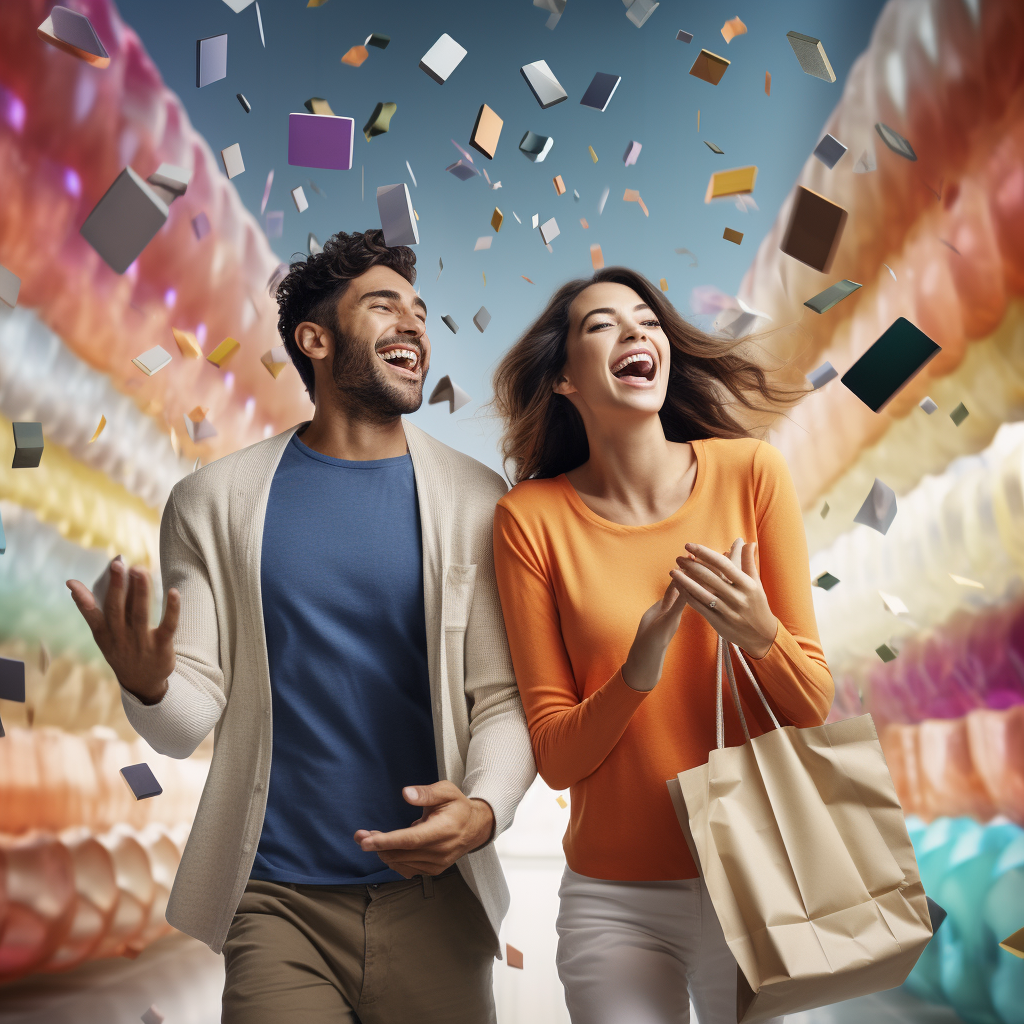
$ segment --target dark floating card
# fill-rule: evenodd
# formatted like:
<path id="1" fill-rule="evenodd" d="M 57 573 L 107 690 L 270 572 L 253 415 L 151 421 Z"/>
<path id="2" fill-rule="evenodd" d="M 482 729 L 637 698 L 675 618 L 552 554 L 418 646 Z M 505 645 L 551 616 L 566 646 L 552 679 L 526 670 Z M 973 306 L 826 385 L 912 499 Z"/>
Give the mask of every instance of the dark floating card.
<path id="1" fill-rule="evenodd" d="M 841 378 L 843 384 L 877 414 L 942 348 L 905 318 L 899 317 Z"/>
<path id="2" fill-rule="evenodd" d="M 937 932 L 939 928 L 947 916 L 947 912 L 931 898 L 926 896 L 927 903 L 932 927 L 933 935 Z"/>
<path id="3" fill-rule="evenodd" d="M 152 771 L 146 763 L 142 763 L 121 768 L 120 772 L 135 796 L 137 800 L 153 797 L 162 793 L 162 788 L 156 779 Z"/>
<path id="4" fill-rule="evenodd" d="M 21 703 L 25 703 L 25 665 L 23 661 L 0 657 L 0 698 Z"/>

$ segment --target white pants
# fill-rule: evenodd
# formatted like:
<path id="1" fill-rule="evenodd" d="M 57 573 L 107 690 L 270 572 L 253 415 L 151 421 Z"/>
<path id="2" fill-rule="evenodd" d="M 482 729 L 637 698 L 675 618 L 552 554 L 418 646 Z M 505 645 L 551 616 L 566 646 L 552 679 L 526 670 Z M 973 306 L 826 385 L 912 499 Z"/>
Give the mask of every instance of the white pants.
<path id="1" fill-rule="evenodd" d="M 704 883 L 700 879 L 653 882 L 624 882 L 600 880 L 582 876 L 566 868 L 560 887 L 560 906 L 556 927 L 559 937 L 556 962 L 572 1024 L 689 1024 L 691 997 L 700 1024 L 736 1024 L 736 965 Z"/>

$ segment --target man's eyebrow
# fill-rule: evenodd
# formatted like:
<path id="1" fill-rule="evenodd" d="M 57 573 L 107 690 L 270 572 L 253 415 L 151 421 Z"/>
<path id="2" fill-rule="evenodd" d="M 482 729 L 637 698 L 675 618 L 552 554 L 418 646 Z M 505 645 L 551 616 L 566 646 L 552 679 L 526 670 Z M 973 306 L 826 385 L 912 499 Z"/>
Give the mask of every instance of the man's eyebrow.
<path id="1" fill-rule="evenodd" d="M 384 298 L 396 301 L 402 301 L 401 295 L 397 292 L 393 290 L 384 289 L 367 292 L 361 297 L 360 301 L 363 302 L 370 298 Z M 425 315 L 427 312 L 427 308 L 425 303 L 420 296 L 417 295 L 412 304 L 417 305 L 422 308 Z"/>
<path id="2" fill-rule="evenodd" d="M 611 315 L 615 315 L 616 311 L 614 308 L 606 307 L 600 307 L 592 310 L 585 314 L 581 321 L 581 324 L 583 322 L 592 315 L 601 313 Z M 645 303 L 640 303 L 633 307 L 633 311 L 651 308 Z"/>

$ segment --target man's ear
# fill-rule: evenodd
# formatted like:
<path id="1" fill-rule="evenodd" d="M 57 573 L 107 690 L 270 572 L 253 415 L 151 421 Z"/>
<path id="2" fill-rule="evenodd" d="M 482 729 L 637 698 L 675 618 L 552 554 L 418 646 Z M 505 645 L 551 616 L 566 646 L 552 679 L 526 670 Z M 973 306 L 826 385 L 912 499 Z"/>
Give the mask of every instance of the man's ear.
<path id="1" fill-rule="evenodd" d="M 295 330 L 295 337 L 296 343 L 301 352 L 311 359 L 326 359 L 330 353 L 331 336 L 322 326 L 309 322 L 301 322 Z"/>
<path id="2" fill-rule="evenodd" d="M 555 393 L 567 396 L 576 392 L 576 389 L 564 374 L 558 377 L 556 381 L 552 386 L 552 389 Z"/>

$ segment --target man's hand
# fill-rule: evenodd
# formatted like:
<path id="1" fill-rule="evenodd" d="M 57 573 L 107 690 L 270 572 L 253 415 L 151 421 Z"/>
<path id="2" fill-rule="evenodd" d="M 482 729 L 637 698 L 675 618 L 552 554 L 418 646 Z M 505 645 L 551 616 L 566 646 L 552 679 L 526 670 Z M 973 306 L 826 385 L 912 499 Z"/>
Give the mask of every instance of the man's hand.
<path id="1" fill-rule="evenodd" d="M 494 827 L 494 816 L 490 805 L 482 800 L 468 798 L 450 781 L 441 781 L 432 785 L 403 788 L 403 797 L 410 804 L 424 807 L 423 816 L 410 827 L 386 833 L 360 829 L 353 836 L 365 852 L 376 852 L 387 865 L 405 877 L 440 874 L 464 855 L 484 845 L 490 840 Z"/>
<path id="2" fill-rule="evenodd" d="M 77 606 L 90 628 L 101 652 L 114 671 L 120 684 L 146 704 L 155 704 L 161 700 L 167 688 L 167 680 L 175 665 L 173 638 L 180 612 L 180 598 L 177 590 L 170 589 L 164 618 L 156 629 L 149 629 L 149 575 L 143 568 L 133 567 L 129 572 L 122 562 L 115 560 L 110 567 L 110 581 L 103 609 L 98 606 L 91 591 L 81 581 L 69 580 L 67 585 Z"/>

